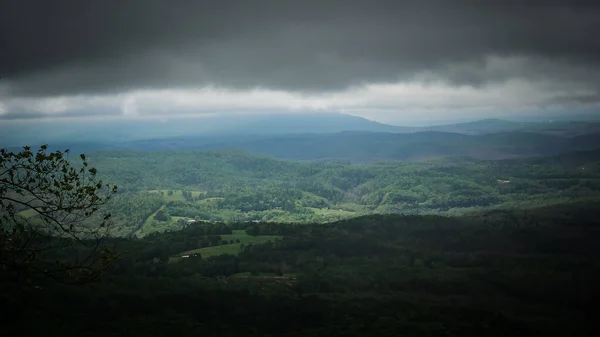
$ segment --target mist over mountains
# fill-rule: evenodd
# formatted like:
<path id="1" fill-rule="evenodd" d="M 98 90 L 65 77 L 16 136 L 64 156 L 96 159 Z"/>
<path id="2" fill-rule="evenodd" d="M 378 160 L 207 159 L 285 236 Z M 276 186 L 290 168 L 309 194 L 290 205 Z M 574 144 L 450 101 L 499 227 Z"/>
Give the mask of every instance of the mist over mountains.
<path id="1" fill-rule="evenodd" d="M 416 160 L 442 156 L 467 156 L 482 159 L 500 159 L 524 156 L 541 156 L 581 150 L 588 150 L 600 147 L 600 123 L 591 121 L 566 121 L 520 122 L 495 119 L 489 119 L 464 123 L 418 127 L 395 126 L 372 121 L 359 117 L 340 114 L 307 115 L 250 115 L 231 118 L 223 116 L 190 119 L 186 118 L 163 120 L 134 120 L 83 122 L 79 121 L 65 122 L 32 123 L 21 129 L 9 124 L 0 125 L 0 144 L 9 148 L 16 148 L 26 144 L 34 146 L 46 143 L 57 149 L 69 148 L 76 152 L 88 152 L 119 149 L 151 151 L 156 150 L 204 149 L 242 149 L 283 159 L 307 161 L 345 161 L 354 163 L 403 160 Z"/>
<path id="2" fill-rule="evenodd" d="M 224 115 L 190 118 L 153 119 L 84 120 L 20 121 L 0 122 L 0 145 L 7 147 L 48 143 L 53 144 L 98 143 L 106 146 L 124 142 L 154 139 L 164 139 L 178 137 L 199 137 L 264 135 L 309 134 L 334 133 L 345 131 L 359 131 L 397 133 L 413 133 L 427 131 L 447 132 L 473 135 L 514 131 L 542 133 L 563 136 L 577 136 L 583 134 L 600 132 L 600 122 L 586 121 L 564 121 L 520 122 L 496 119 L 488 119 L 471 122 L 417 127 L 389 125 L 354 116 L 332 113 L 322 114 L 288 114 L 242 115 L 230 116 Z"/>

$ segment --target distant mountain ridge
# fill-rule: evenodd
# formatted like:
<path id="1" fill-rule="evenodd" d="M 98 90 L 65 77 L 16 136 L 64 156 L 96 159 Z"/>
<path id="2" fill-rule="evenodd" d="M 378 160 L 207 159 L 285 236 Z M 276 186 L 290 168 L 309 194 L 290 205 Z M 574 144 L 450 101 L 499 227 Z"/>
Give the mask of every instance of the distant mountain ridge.
<path id="1" fill-rule="evenodd" d="M 134 141 L 177 138 L 181 137 L 252 136 L 337 133 L 347 131 L 360 131 L 394 133 L 414 133 L 427 131 L 446 132 L 473 135 L 515 131 L 541 133 L 569 137 L 600 132 L 600 122 L 566 121 L 548 122 L 516 122 L 497 119 L 486 119 L 472 122 L 420 127 L 394 126 L 373 121 L 360 117 L 334 113 L 310 114 L 288 114 L 270 115 L 249 115 L 221 116 L 197 118 L 175 118 L 164 120 L 155 119 L 90 121 L 18 122 L 0 122 L 0 147 L 13 147 L 28 144 L 34 146 L 45 143 L 96 144 L 107 147 Z"/>
<path id="2" fill-rule="evenodd" d="M 240 149 L 288 160 L 297 161 L 341 161 L 355 163 L 361 163 L 387 161 L 411 161 L 437 157 L 452 157 L 463 156 L 481 159 L 502 159 L 518 157 L 554 155 L 573 151 L 590 150 L 600 148 L 600 133 L 584 135 L 570 138 L 538 133 L 514 131 L 477 135 L 432 131 L 416 132 L 411 134 L 358 131 L 345 131 L 336 133 L 326 133 L 271 135 L 234 135 L 186 137 L 177 137 L 165 139 L 137 140 L 118 144 L 78 143 L 73 144 L 65 143 L 54 144 L 55 148 L 63 149 L 68 148 L 75 152 L 86 153 L 103 150 L 173 151 L 199 149 L 209 150 L 226 149 Z"/>

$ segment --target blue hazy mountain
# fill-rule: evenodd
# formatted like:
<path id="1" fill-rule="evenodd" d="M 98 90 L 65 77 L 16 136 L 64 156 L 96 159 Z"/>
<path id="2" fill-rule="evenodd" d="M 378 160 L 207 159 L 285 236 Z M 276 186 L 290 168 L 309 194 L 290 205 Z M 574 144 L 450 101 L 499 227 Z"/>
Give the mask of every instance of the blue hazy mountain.
<path id="1" fill-rule="evenodd" d="M 257 148 L 274 148 L 292 143 L 294 139 L 300 139 L 304 142 L 318 142 L 330 140 L 343 147 L 342 139 L 350 137 L 348 140 L 377 144 L 381 142 L 398 142 L 402 137 L 393 134 L 408 134 L 425 133 L 416 137 L 429 137 L 428 142 L 445 142 L 434 137 L 459 137 L 463 135 L 481 135 L 514 132 L 571 137 L 600 133 L 600 123 L 583 121 L 523 122 L 489 119 L 472 122 L 422 127 L 412 127 L 396 126 L 375 122 L 359 117 L 335 113 L 307 114 L 287 114 L 271 115 L 226 115 L 198 118 L 91 120 L 68 121 L 60 120 L 43 122 L 34 120 L 24 121 L 0 121 L 0 147 L 15 147 L 25 145 L 37 146 L 46 143 L 58 146 L 77 147 L 86 151 L 127 147 L 137 148 L 146 143 L 149 148 L 206 147 L 234 147 L 242 145 L 249 148 L 252 143 Z M 535 139 L 546 145 L 548 140 Z M 348 147 L 356 147 L 356 143 L 348 143 Z M 280 143 L 267 146 L 269 141 Z M 315 136 L 332 134 L 332 136 Z M 293 136 L 304 135 L 299 138 Z"/>
<path id="2" fill-rule="evenodd" d="M 152 151 L 169 151 L 199 149 L 211 150 L 230 149 L 240 149 L 283 159 L 297 161 L 339 161 L 355 163 L 407 160 L 418 160 L 436 157 L 447 157 L 464 156 L 482 159 L 500 159 L 530 156 L 545 156 L 575 151 L 590 150 L 600 148 L 600 134 L 590 134 L 574 137 L 563 137 L 538 133 L 514 131 L 474 135 L 433 131 L 427 131 L 412 133 L 397 133 L 354 131 L 345 131 L 333 133 L 291 134 L 235 135 L 231 134 L 173 137 L 169 138 L 126 141 L 118 143 L 62 142 L 52 144 L 51 149 L 70 149 L 75 153 L 92 153 L 96 151 L 125 150 Z"/>
<path id="3" fill-rule="evenodd" d="M 0 121 L 0 146 L 11 146 L 29 144 L 79 142 L 110 144 L 143 139 L 160 139 L 184 136 L 215 135 L 263 135 L 313 133 L 331 133 L 345 131 L 406 132 L 416 131 L 416 128 L 394 126 L 372 121 L 359 117 L 341 114 L 325 113 L 327 114 L 286 114 L 218 116 L 159 119 L 124 119 L 116 120 L 42 121 Z"/>

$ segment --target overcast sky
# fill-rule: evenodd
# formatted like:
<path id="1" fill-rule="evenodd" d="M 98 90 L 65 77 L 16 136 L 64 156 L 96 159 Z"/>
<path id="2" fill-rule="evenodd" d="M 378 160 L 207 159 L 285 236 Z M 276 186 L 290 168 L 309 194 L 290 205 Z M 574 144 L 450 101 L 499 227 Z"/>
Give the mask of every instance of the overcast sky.
<path id="1" fill-rule="evenodd" d="M 297 1 L 225 0 L 208 1 L 118 0 L 0 0 L 0 123 L 19 118 L 112 117 L 171 116 L 181 114 L 232 114 L 262 111 L 279 113 L 336 111 L 394 124 L 470 118 L 513 117 L 525 114 L 546 115 L 595 111 L 600 105 L 600 41 L 596 32 L 600 31 L 600 6 L 587 1 L 522 1 L 455 1 L 301 0 Z"/>

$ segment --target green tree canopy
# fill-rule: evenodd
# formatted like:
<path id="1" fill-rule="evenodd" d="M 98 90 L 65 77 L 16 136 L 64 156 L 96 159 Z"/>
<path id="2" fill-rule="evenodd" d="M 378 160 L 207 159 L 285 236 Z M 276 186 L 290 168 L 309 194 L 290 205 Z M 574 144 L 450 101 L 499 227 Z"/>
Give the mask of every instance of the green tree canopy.
<path id="1" fill-rule="evenodd" d="M 98 179 L 96 168 L 89 166 L 85 155 L 80 154 L 81 165 L 77 168 L 69 155 L 69 150 L 50 152 L 47 145 L 43 145 L 38 151 L 34 152 L 26 145 L 21 152 L 16 153 L 0 149 L 0 267 L 2 272 L 17 278 L 47 277 L 66 283 L 82 283 L 97 278 L 115 258 L 101 243 L 107 232 L 110 222 L 110 214 L 98 214 L 99 210 L 117 190 L 117 186 L 111 186 Z"/>

